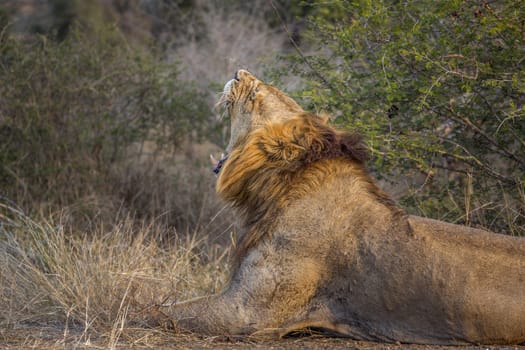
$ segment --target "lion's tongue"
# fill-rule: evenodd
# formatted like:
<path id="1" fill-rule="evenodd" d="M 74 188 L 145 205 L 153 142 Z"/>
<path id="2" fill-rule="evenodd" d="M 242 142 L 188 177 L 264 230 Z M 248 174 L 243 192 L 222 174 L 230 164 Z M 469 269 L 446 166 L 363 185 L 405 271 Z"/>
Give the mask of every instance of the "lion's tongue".
<path id="1" fill-rule="evenodd" d="M 222 157 L 221 158 L 215 165 L 214 163 L 213 172 L 216 174 L 218 174 L 220 171 L 224 163 L 228 158 L 228 155 L 226 155 Z"/>

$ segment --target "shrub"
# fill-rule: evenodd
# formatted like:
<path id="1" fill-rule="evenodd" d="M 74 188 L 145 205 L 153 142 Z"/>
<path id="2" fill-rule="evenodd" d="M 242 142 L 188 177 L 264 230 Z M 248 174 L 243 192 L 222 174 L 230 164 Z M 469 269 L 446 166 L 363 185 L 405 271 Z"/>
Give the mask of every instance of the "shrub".
<path id="1" fill-rule="evenodd" d="M 523 1 L 504 1 L 489 3 L 451 0 L 435 2 L 345 1 L 340 0 L 319 5 L 311 19 L 310 46 L 320 48 L 311 55 L 301 54 L 292 59 L 295 69 L 306 81 L 307 87 L 298 95 L 313 108 L 331 110 L 342 125 L 365 133 L 374 156 L 372 170 L 391 181 L 406 183 L 409 193 L 400 200 L 412 212 L 520 235 L 525 234 L 525 146 L 525 81 L 523 24 L 524 20 Z"/>
<path id="2" fill-rule="evenodd" d="M 99 212 L 108 211 L 107 215 L 112 219 L 121 206 L 133 212 L 137 210 L 124 194 L 129 192 L 122 180 L 123 172 L 152 173 L 131 167 L 147 166 L 137 160 L 145 155 L 144 144 L 149 142 L 148 154 L 163 153 L 165 160 L 189 140 L 198 140 L 214 126 L 210 119 L 212 115 L 202 95 L 189 84 L 180 82 L 176 65 L 161 64 L 149 51 L 130 45 L 116 28 L 106 27 L 90 31 L 74 30 L 60 43 L 43 36 L 24 41 L 20 37 L 10 36 L 4 28 L 0 42 L 0 80 L 8 83 L 0 84 L 0 193 L 25 208 L 47 208 L 54 209 L 75 205 L 81 213 L 92 201 Z M 156 181 L 172 182 L 175 187 L 174 173 L 166 173 Z"/>

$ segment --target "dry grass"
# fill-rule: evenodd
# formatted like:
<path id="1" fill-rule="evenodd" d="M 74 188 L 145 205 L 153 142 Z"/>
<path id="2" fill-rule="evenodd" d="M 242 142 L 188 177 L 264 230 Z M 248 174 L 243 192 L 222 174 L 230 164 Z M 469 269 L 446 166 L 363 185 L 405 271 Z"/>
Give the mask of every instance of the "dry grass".
<path id="1" fill-rule="evenodd" d="M 164 229 L 152 223 L 138 224 L 130 218 L 120 220 L 113 227 L 107 228 L 101 225 L 95 233 L 67 232 L 59 219 L 45 219 L 33 220 L 17 209 L 2 204 L 0 222 L 0 307 L 3 311 L 0 315 L 0 328 L 4 334 L 24 334 L 24 329 L 29 329 L 27 341 L 43 338 L 36 336 L 39 330 L 56 341 L 80 346 L 95 342 L 105 348 L 114 348 L 124 336 L 126 343 L 138 342 L 146 344 L 150 338 L 163 330 L 150 328 L 148 321 L 150 306 L 163 302 L 167 299 L 184 299 L 219 290 L 228 272 L 225 262 L 229 251 L 218 245 L 209 244 L 210 240 L 204 235 L 196 233 L 179 237 L 176 233 L 167 234 Z M 21 344 L 21 339 L 14 343 Z"/>

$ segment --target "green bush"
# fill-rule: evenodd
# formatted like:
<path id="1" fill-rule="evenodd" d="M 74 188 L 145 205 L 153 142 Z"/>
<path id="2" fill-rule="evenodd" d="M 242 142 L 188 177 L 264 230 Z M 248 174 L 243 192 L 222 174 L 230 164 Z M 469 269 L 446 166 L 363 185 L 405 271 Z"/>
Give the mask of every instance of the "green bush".
<path id="1" fill-rule="evenodd" d="M 320 48 L 311 55 L 301 54 L 291 59 L 297 73 L 305 79 L 307 87 L 299 96 L 313 108 L 331 110 L 342 125 L 359 130 L 365 134 L 374 156 L 371 168 L 377 175 L 398 183 L 408 183 L 408 194 L 400 200 L 412 212 L 456 222 L 484 226 L 494 230 L 523 235 L 525 231 L 525 74 L 524 1 L 507 0 L 489 3 L 457 0 L 408 2 L 404 1 L 341 1 L 322 3 L 311 19 L 310 46 Z"/>
<path id="2" fill-rule="evenodd" d="M 66 38 L 58 42 L 44 36 L 32 38 L 12 36 L 4 29 L 0 38 L 0 139 L 0 194 L 10 199 L 22 207 L 34 209 L 43 207 L 55 209 L 87 202 L 87 198 L 99 198 L 97 205 L 101 202 L 118 207 L 123 205 L 131 211 L 135 210 L 126 197 L 126 184 L 122 182 L 122 173 L 137 154 L 131 152 L 147 142 L 153 143 L 155 150 L 176 149 L 189 138 L 195 139 L 208 132 L 210 112 L 202 96 L 191 85 L 178 80 L 176 65 L 161 64 L 150 52 L 130 45 L 116 28 L 101 27 L 91 31 L 72 30 Z M 161 181 L 172 181 L 166 176 Z"/>

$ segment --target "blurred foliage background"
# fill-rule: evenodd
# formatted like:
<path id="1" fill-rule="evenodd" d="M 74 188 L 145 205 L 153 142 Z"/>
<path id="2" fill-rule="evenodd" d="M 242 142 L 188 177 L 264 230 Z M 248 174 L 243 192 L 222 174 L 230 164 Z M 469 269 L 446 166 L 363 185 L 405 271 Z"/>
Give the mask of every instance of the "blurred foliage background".
<path id="1" fill-rule="evenodd" d="M 70 225 L 85 228 L 101 221 L 110 223 L 120 216 L 152 218 L 183 233 L 202 229 L 222 239 L 232 229 L 228 211 L 214 194 L 214 177 L 208 166 L 208 153 L 219 153 L 228 141 L 227 120 L 221 120 L 213 106 L 224 84 L 238 68 L 245 68 L 286 90 L 311 111 L 328 111 L 342 128 L 353 128 L 364 134 L 372 151 L 371 171 L 408 212 L 516 235 L 525 235 L 525 0 L 476 1 L 342 1 L 317 1 L 92 0 L 0 0 L 0 196 L 29 212 L 50 214 L 67 211 Z"/>

